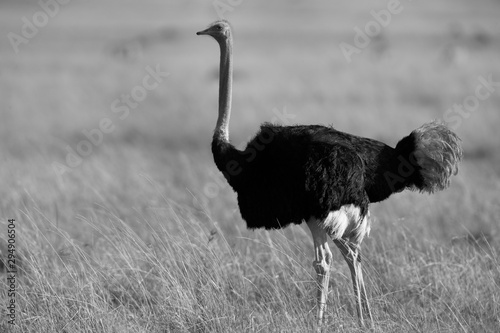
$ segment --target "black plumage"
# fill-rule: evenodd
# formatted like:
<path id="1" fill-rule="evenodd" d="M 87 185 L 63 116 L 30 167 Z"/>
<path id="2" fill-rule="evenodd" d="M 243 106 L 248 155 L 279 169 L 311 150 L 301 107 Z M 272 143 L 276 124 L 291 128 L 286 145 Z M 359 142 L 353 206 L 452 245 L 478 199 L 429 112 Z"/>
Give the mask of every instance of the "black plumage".
<path id="1" fill-rule="evenodd" d="M 266 123 L 262 125 L 258 134 L 251 140 L 243 151 L 238 151 L 229 143 L 215 135 L 212 144 L 212 152 L 217 166 L 237 194 L 240 211 L 249 228 L 260 228 L 273 229 L 285 227 L 291 223 L 299 224 L 313 216 L 323 220 L 329 212 L 338 210 L 342 205 L 353 204 L 361 209 L 361 214 L 365 216 L 369 202 L 377 202 L 387 199 L 392 193 L 401 192 L 404 188 L 426 190 L 421 169 L 412 156 L 416 150 L 416 135 L 413 133 L 401 140 L 394 149 L 378 141 L 344 133 L 329 127 L 314 125 L 281 126 Z M 447 131 L 444 126 L 434 123 L 434 127 Z"/>
<path id="2" fill-rule="evenodd" d="M 232 38 L 230 26 L 226 20 L 216 22 L 197 34 L 213 36 L 220 45 L 219 113 L 212 143 L 212 150 L 216 166 L 224 175 L 228 182 L 237 194 L 240 211 L 249 228 L 279 229 L 288 225 L 306 222 L 312 233 L 315 251 L 314 267 L 318 277 L 318 317 L 320 324 L 324 313 L 328 291 L 329 271 L 332 255 L 328 245 L 328 235 L 334 241 L 344 257 L 351 272 L 358 314 L 361 324 L 365 318 L 372 319 L 362 275 L 359 246 L 370 230 L 368 211 L 369 203 L 382 201 L 394 193 L 407 189 L 414 189 L 431 193 L 446 188 L 449 184 L 451 175 L 456 174 L 462 151 L 459 138 L 445 126 L 436 122 L 424 124 L 399 141 L 394 149 L 378 141 L 341 132 L 329 127 L 314 125 L 281 126 L 265 123 L 243 151 L 237 150 L 229 141 L 229 121 L 231 109 L 232 69 Z"/>
<path id="3" fill-rule="evenodd" d="M 338 210 L 342 205 L 353 203 L 367 210 L 368 199 L 363 187 L 363 162 L 352 148 L 351 144 L 339 136 L 337 140 L 325 134 L 327 130 L 334 131 L 321 126 L 279 126 L 263 124 L 259 133 L 248 144 L 245 150 L 239 152 L 226 143 L 214 138 L 212 148 L 217 167 L 223 172 L 229 183 L 238 195 L 238 202 L 241 214 L 249 228 L 264 228 L 269 229 L 285 227 L 291 223 L 299 224 L 313 216 L 324 219 L 332 210 Z M 233 151 L 227 155 L 223 151 Z M 236 162 L 238 169 L 233 168 Z"/>

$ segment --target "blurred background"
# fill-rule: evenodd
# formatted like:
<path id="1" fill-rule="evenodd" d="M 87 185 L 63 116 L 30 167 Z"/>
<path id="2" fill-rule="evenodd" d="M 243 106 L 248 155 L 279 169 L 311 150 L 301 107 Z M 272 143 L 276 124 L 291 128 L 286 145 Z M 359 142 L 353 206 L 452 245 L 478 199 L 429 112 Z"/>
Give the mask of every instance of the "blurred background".
<path id="1" fill-rule="evenodd" d="M 477 0 L 392 1 L 132 0 L 0 0 L 0 235 L 0 257 L 7 257 L 7 219 L 16 219 L 17 306 L 19 330 L 31 332 L 313 332 L 316 289 L 311 236 L 305 226 L 292 226 L 282 231 L 248 230 L 238 211 L 236 197 L 214 165 L 210 145 L 217 114 L 219 47 L 213 39 L 194 34 L 222 16 L 232 22 L 234 41 L 234 90 L 230 138 L 241 149 L 262 122 L 332 125 L 339 130 L 380 140 L 392 146 L 426 121 L 436 120 L 449 124 L 463 140 L 464 162 L 448 190 L 430 195 L 406 191 L 371 206 L 372 232 L 363 243 L 364 274 L 378 332 L 499 332 L 498 299 L 500 228 L 500 0 Z M 333 251 L 331 307 L 325 324 L 347 332 L 358 332 L 349 273 L 338 251 Z M 2 277 L 0 299 L 8 300 L 6 283 Z M 0 332 L 12 328 L 1 321 Z"/>
<path id="2" fill-rule="evenodd" d="M 420 124 L 435 119 L 451 124 L 462 139 L 466 156 L 459 175 L 453 178 L 451 190 L 430 196 L 407 192 L 373 206 L 374 236 L 386 233 L 384 226 L 401 225 L 417 236 L 442 242 L 462 237 L 485 237 L 491 242 L 498 241 L 500 210 L 500 131 L 500 85 L 490 82 L 500 82 L 500 1 L 402 1 L 393 8 L 384 1 L 227 1 L 151 1 L 32 1 L 0 1 L 0 114 L 0 183 L 0 215 L 3 224 L 8 218 L 54 223 L 78 240 L 85 241 L 90 228 L 84 221 L 103 223 L 112 216 L 121 219 L 147 238 L 141 227 L 145 220 L 175 229 L 172 218 L 188 214 L 208 225 L 215 223 L 228 235 L 250 235 L 237 211 L 236 197 L 215 168 L 209 148 L 217 111 L 219 48 L 211 38 L 195 36 L 211 22 L 224 16 L 233 25 L 235 69 L 233 111 L 230 127 L 232 142 L 240 148 L 256 131 L 260 123 L 267 121 L 289 124 L 325 124 L 350 133 L 375 138 L 392 146 Z M 384 24 L 377 23 L 375 13 L 395 9 Z M 348 43 L 353 51 L 347 58 L 342 50 Z M 357 36 L 368 27 L 371 36 Z"/>

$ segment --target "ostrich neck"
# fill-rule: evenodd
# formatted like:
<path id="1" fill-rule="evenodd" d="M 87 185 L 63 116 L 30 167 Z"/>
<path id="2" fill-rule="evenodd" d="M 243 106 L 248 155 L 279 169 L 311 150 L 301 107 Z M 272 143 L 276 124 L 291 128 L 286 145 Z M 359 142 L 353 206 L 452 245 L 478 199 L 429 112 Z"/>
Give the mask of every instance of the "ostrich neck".
<path id="1" fill-rule="evenodd" d="M 221 54 L 220 59 L 219 89 L 219 112 L 214 135 L 214 138 L 225 142 L 229 142 L 229 122 L 231 110 L 232 86 L 232 41 L 229 37 L 229 39 L 220 43 Z"/>

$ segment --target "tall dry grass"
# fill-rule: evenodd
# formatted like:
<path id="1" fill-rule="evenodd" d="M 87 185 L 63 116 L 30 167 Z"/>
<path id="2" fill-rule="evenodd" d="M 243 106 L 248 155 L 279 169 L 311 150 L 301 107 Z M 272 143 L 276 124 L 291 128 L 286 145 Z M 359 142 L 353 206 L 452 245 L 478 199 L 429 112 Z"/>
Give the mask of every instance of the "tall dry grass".
<path id="1" fill-rule="evenodd" d="M 193 35 L 216 17 L 211 3 L 150 1 L 139 4 L 131 1 L 85 2 L 71 2 L 16 55 L 6 39 L 0 40 L 0 162 L 0 235 L 5 235 L 7 219 L 15 218 L 19 269 L 17 289 L 17 328 L 0 321 L 4 332 L 306 332 L 315 330 L 315 274 L 312 265 L 312 242 L 306 229 L 296 226 L 277 232 L 248 231 L 237 210 L 236 198 L 214 166 L 208 149 L 216 114 L 218 50 L 213 41 Z M 329 124 L 351 133 L 377 138 L 392 145 L 424 122 L 442 118 L 447 109 L 474 93 L 480 75 L 498 77 L 497 4 L 484 1 L 480 5 L 451 1 L 404 3 L 405 10 L 385 29 L 382 38 L 362 52 L 350 65 L 344 62 L 337 43 L 353 39 L 352 27 L 369 21 L 371 9 L 385 8 L 386 2 L 363 4 L 314 3 L 272 4 L 244 2 L 228 16 L 235 28 L 235 62 L 234 113 L 231 124 L 233 143 L 241 146 L 262 121 L 271 121 L 279 111 L 292 115 L 291 122 Z M 499 316 L 498 221 L 500 217 L 499 118 L 500 93 L 495 91 L 456 129 L 463 141 L 466 156 L 459 175 L 453 179 L 450 189 L 432 196 L 404 192 L 372 207 L 373 232 L 363 245 L 365 274 L 377 332 L 497 332 L 500 328 Z M 348 269 L 336 251 L 324 331 L 358 332 Z M 171 75 L 155 89 L 122 121 L 111 109 L 112 102 L 141 83 L 146 73 L 145 67 L 158 65 Z M 102 118 L 111 118 L 116 126 L 81 164 L 61 175 L 54 170 L 54 162 L 64 163 L 68 145 L 74 149 L 85 137 L 81 131 L 94 129 Z M 40 10 L 36 2 L 1 2 L 0 25 L 3 31 L 19 31 L 22 18 Z M 8 300 L 5 279 L 1 278 L 0 299 Z M 2 236 L 0 250 L 4 257 L 6 238 Z M 451 27 L 458 23 L 463 31 L 457 35 Z"/>

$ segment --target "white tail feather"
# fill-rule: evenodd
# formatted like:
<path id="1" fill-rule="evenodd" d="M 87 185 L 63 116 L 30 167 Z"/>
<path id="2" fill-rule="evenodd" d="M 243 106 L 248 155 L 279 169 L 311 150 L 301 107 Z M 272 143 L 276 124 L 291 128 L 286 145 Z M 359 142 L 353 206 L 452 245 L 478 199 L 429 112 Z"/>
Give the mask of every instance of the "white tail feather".
<path id="1" fill-rule="evenodd" d="M 413 154 L 418 164 L 421 168 L 420 172 L 424 181 L 424 186 L 419 190 L 432 193 L 438 190 L 442 190 L 448 187 L 450 183 L 450 176 L 458 174 L 458 165 L 462 158 L 461 139 L 444 125 L 435 121 L 423 125 L 411 133 L 415 138 L 415 150 Z"/>

